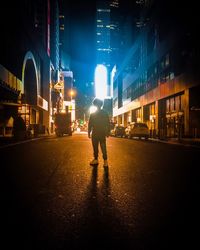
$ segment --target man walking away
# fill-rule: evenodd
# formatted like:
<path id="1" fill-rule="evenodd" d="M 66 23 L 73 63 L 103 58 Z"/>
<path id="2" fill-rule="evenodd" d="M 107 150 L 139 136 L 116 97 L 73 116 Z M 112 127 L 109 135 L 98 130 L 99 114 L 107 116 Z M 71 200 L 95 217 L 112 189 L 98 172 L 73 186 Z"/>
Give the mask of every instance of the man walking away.
<path id="1" fill-rule="evenodd" d="M 96 112 L 92 113 L 90 116 L 88 126 L 88 137 L 91 138 L 91 131 L 92 133 L 92 142 L 94 159 L 90 162 L 90 165 L 98 165 L 98 156 L 99 150 L 98 152 L 99 143 L 100 145 L 104 161 L 104 167 L 108 167 L 107 156 L 106 139 L 109 135 L 110 131 L 110 126 L 109 117 L 107 113 L 107 112 L 102 109 L 103 103 L 103 101 L 97 98 L 96 97 L 93 101 L 93 105 L 97 108 Z"/>

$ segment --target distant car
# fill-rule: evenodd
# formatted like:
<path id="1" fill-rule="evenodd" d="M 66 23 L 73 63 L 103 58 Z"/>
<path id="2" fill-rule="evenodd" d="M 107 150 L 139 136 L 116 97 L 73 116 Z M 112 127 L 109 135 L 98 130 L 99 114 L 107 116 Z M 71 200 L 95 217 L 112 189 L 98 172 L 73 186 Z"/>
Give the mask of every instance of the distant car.
<path id="1" fill-rule="evenodd" d="M 111 130 L 111 135 L 117 137 L 125 137 L 125 127 L 124 127 L 121 125 L 115 125 L 114 129 Z"/>
<path id="2" fill-rule="evenodd" d="M 55 132 L 57 136 L 64 136 L 62 135 L 67 134 L 71 136 L 72 135 L 71 118 L 71 114 L 69 113 L 56 113 L 55 116 Z"/>
<path id="3" fill-rule="evenodd" d="M 143 138 L 148 139 L 149 137 L 150 132 L 148 126 L 147 127 L 146 123 L 143 123 L 139 122 L 141 123 L 136 122 L 136 123 L 131 124 L 127 127 L 125 131 L 126 135 L 126 137 L 130 138 L 137 137 L 140 139 Z"/>

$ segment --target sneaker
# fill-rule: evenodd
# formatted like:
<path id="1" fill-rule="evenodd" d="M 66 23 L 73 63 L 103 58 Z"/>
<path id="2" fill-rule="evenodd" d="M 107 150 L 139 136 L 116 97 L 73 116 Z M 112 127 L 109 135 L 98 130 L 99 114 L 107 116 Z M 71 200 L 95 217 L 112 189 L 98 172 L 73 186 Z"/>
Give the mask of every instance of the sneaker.
<path id="1" fill-rule="evenodd" d="M 108 167 L 108 161 L 106 160 L 104 160 L 104 167 Z"/>
<path id="2" fill-rule="evenodd" d="M 99 163 L 97 159 L 93 159 L 90 163 L 90 165 L 98 165 Z"/>

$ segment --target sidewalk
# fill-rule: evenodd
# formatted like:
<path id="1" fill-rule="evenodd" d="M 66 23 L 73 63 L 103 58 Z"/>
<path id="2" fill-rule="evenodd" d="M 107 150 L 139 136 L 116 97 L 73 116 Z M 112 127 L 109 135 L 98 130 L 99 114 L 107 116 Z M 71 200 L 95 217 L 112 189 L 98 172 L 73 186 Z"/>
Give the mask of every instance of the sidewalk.
<path id="1" fill-rule="evenodd" d="M 54 134 L 50 135 L 52 134 L 39 134 L 37 137 L 29 138 L 22 140 L 16 140 L 11 136 L 0 136 L 0 149 L 8 145 L 13 145 L 17 144 L 24 143 L 31 141 L 40 139 L 46 137 L 50 137 Z"/>
<path id="2" fill-rule="evenodd" d="M 149 138 L 149 140 L 155 141 L 163 143 L 167 143 L 179 145 L 190 146 L 200 147 L 200 138 L 180 138 L 182 139 L 174 138 L 159 139 L 155 138 Z"/>

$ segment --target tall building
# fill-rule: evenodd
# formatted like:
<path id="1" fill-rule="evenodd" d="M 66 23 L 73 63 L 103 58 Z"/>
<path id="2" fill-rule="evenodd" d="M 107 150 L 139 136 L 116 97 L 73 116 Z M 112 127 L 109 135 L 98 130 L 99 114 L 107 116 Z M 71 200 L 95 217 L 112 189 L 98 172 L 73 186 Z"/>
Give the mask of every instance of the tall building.
<path id="1" fill-rule="evenodd" d="M 60 27 L 59 37 L 60 37 L 59 41 L 60 61 L 60 81 L 63 82 L 62 96 L 63 100 L 63 111 L 71 112 L 71 119 L 75 121 L 75 92 L 73 84 L 74 80 L 73 77 L 73 73 L 70 68 L 70 57 L 68 53 L 69 49 L 69 42 L 70 38 L 69 27 L 69 4 L 63 1 L 60 1 L 59 23 Z"/>
<path id="2" fill-rule="evenodd" d="M 54 82 L 55 71 L 59 69 L 59 56 L 58 39 L 59 35 L 58 18 L 58 1 L 54 0 L 50 0 L 40 1 L 42 0 L 28 1 L 25 0 L 12 3 L 12 9 L 9 3 L 5 3 L 2 7 L 2 11 L 9 14 L 0 17 L 0 22 L 4 36 L 2 36 L 2 41 L 5 46 L 0 47 L 0 79 L 2 83 L 0 87 L 0 134 L 7 135 L 8 130 L 11 136 L 12 126 L 12 122 L 9 121 L 19 114 L 24 120 L 27 127 L 31 127 L 37 133 L 45 133 L 45 128 L 49 128 L 51 121 L 50 114 L 51 106 L 50 83 Z M 11 128 L 9 131 L 7 124 Z"/>
<path id="3" fill-rule="evenodd" d="M 111 118 L 112 114 L 112 72 L 114 67 L 118 64 L 119 58 L 120 36 L 119 23 L 120 25 L 119 4 L 119 0 L 97 0 L 96 19 L 96 29 L 97 45 L 96 49 L 97 57 L 96 64 L 103 64 L 107 69 L 107 86 L 105 91 L 107 96 L 104 100 L 104 106 Z M 99 89 L 102 87 L 100 86 L 97 88 Z"/>
<path id="4" fill-rule="evenodd" d="M 103 64 L 108 68 L 112 67 L 116 60 L 116 54 L 119 48 L 119 43 L 118 45 L 119 37 L 119 0 L 105 1 L 107 0 L 99 0 L 97 3 L 96 27 L 97 43 L 97 64 Z"/>
<path id="5" fill-rule="evenodd" d="M 113 67 L 116 63 L 118 58 L 119 44 L 119 15 L 118 11 L 119 5 L 119 1 L 117 0 L 108 1 L 104 0 L 99 0 L 98 2 L 97 0 L 96 21 L 96 35 L 97 39 L 96 42 L 97 44 L 96 48 L 97 58 L 96 63 L 105 65 L 108 71 L 108 85 L 107 95 L 110 96 L 110 73 Z"/>
<path id="6" fill-rule="evenodd" d="M 166 1 L 152 0 L 150 1 L 135 1 L 134 9 L 136 14 L 133 20 L 132 27 L 134 36 L 130 47 L 115 75 L 113 89 L 113 115 L 114 119 L 117 123 L 126 126 L 131 122 L 145 122 L 149 127 L 151 132 L 151 136 L 163 138 L 170 137 L 194 136 L 195 137 L 200 136 L 200 119 L 199 112 L 200 102 L 198 97 L 200 94 L 199 73 L 198 69 L 199 51 L 198 40 L 196 34 L 198 20 L 197 19 L 197 6 L 184 3 L 180 5 L 173 1 Z M 190 16 L 187 20 L 184 16 Z"/>
<path id="7" fill-rule="evenodd" d="M 59 65 L 60 57 L 59 59 L 60 54 L 59 49 L 59 41 L 60 37 L 59 34 L 60 30 L 59 21 L 59 8 L 58 1 L 52 0 L 50 0 L 50 57 L 56 71 L 60 70 L 59 69 Z"/>
<path id="8" fill-rule="evenodd" d="M 110 45 L 110 11 L 109 2 L 107 1 L 98 1 L 97 4 L 97 15 L 96 24 L 97 30 L 96 28 L 97 42 L 97 64 L 103 64 L 107 67 L 109 68 L 110 66 L 110 50 L 111 52 Z"/>
<path id="9" fill-rule="evenodd" d="M 69 49 L 70 51 L 69 44 L 70 36 L 69 29 L 70 31 L 69 24 L 69 7 L 67 3 L 63 0 L 60 0 L 59 11 L 59 42 L 60 64 L 59 62 L 60 68 L 61 70 L 65 70 L 70 68 L 70 62 Z"/>
<path id="10" fill-rule="evenodd" d="M 120 39 L 120 23 L 119 0 L 111 0 L 109 6 L 110 4 L 110 51 L 110 65 L 111 71 L 114 66 L 114 65 L 118 64 L 119 58 Z"/>

